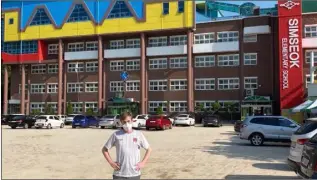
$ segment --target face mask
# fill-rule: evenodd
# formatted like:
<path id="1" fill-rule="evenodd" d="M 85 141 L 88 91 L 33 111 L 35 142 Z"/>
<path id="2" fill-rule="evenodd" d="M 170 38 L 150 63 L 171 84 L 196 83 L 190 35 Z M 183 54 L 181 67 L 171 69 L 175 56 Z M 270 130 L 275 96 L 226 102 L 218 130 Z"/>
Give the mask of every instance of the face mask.
<path id="1" fill-rule="evenodd" d="M 130 123 L 126 123 L 122 126 L 123 128 L 126 132 L 131 132 L 132 130 L 132 124 Z"/>

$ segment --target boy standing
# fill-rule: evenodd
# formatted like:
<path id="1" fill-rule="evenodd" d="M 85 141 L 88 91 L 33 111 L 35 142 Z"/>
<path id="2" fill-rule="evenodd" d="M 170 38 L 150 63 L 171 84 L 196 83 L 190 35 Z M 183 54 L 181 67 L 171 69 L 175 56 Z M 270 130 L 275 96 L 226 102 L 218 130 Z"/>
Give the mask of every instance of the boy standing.
<path id="1" fill-rule="evenodd" d="M 113 179 L 131 179 L 135 180 L 140 179 L 141 174 L 140 170 L 144 167 L 151 153 L 151 149 L 148 142 L 142 133 L 138 131 L 132 129 L 132 115 L 127 112 L 121 115 L 120 120 L 122 125 L 122 129 L 113 133 L 102 149 L 102 152 L 105 158 L 115 171 L 114 170 Z M 114 162 L 110 156 L 109 151 L 113 146 L 116 146 L 116 162 Z M 145 149 L 146 153 L 142 161 L 140 161 L 140 149 L 141 147 Z"/>

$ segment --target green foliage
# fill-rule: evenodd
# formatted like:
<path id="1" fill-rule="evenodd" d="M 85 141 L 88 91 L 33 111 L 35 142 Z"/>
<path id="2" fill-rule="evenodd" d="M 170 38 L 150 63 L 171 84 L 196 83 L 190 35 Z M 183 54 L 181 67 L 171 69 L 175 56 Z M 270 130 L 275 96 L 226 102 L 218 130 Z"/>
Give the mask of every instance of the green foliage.
<path id="1" fill-rule="evenodd" d="M 66 111 L 67 115 L 72 114 L 73 114 L 73 108 L 70 102 L 68 102 L 67 105 Z"/>
<path id="2" fill-rule="evenodd" d="M 156 114 L 161 115 L 163 114 L 163 110 L 162 106 L 160 106 L 156 108 Z"/>
<path id="3" fill-rule="evenodd" d="M 221 107 L 220 103 L 218 102 L 214 102 L 212 105 L 214 112 L 220 111 L 219 110 Z"/>
<path id="4" fill-rule="evenodd" d="M 40 115 L 41 113 L 42 112 L 38 109 L 34 109 L 31 111 L 31 115 Z"/>
<path id="5" fill-rule="evenodd" d="M 88 110 L 87 108 L 86 115 L 91 116 L 95 115 L 95 113 L 93 109 L 94 108 L 89 108 Z"/>
<path id="6" fill-rule="evenodd" d="M 199 103 L 195 108 L 196 111 L 199 112 L 206 111 L 204 107 L 204 104 L 203 103 Z"/>
<path id="7" fill-rule="evenodd" d="M 47 104 L 45 110 L 45 114 L 49 115 L 53 115 L 55 113 L 53 108 L 52 108 L 51 104 Z"/>
<path id="8" fill-rule="evenodd" d="M 235 109 L 236 103 L 232 102 L 226 102 L 225 105 L 227 111 L 231 116 L 231 121 L 232 119 L 232 114 L 236 112 L 236 107 Z"/>

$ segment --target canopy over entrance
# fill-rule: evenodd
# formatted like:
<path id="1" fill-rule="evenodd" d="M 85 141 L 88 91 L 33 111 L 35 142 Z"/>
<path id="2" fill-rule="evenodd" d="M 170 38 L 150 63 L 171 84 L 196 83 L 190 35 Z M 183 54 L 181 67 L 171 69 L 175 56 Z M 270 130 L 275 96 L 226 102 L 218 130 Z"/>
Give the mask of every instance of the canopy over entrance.
<path id="1" fill-rule="evenodd" d="M 307 100 L 301 104 L 291 109 L 291 111 L 295 113 L 298 112 L 309 111 L 309 110 L 317 108 L 317 99 L 313 101 L 311 100 Z"/>

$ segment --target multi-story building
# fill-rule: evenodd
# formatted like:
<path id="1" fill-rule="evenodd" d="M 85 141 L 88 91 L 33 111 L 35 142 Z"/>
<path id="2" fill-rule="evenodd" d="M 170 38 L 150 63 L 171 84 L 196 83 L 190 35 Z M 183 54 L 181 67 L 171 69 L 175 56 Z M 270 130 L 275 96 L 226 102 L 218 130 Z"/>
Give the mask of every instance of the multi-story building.
<path id="1" fill-rule="evenodd" d="M 279 114 L 279 96 L 278 17 L 269 15 L 257 15 L 217 21 L 212 20 L 197 11 L 195 3 L 191 1 L 118 1 L 109 1 L 42 2 L 6 4 L 2 10 L 2 33 L 4 41 L 2 52 L 2 61 L 5 65 L 4 80 L 4 113 L 11 113 L 15 112 L 28 113 L 37 108 L 43 113 L 47 104 L 51 104 L 58 114 L 66 113 L 66 103 L 71 102 L 74 112 L 84 112 L 89 108 L 93 108 L 96 112 L 105 108 L 109 99 L 119 96 L 124 91 L 124 96 L 140 103 L 140 113 L 154 112 L 159 105 L 166 112 L 176 112 L 193 111 L 198 104 L 208 108 L 217 100 L 222 107 L 227 102 L 234 102 L 238 112 L 243 104 L 246 96 L 250 91 L 254 95 L 265 97 L 269 100 L 269 111 Z M 315 45 L 317 17 L 317 13 L 303 14 L 304 41 L 303 45 L 307 60 L 310 56 L 308 52 L 317 50 Z M 123 81 L 120 74 L 125 71 L 130 75 L 127 80 Z M 10 96 L 8 98 L 8 81 L 11 81 Z M 9 80 L 7 70 L 9 65 L 11 69 L 11 77 Z M 305 75 L 309 64 L 305 64 Z M 254 100 L 248 103 L 258 103 Z"/>

